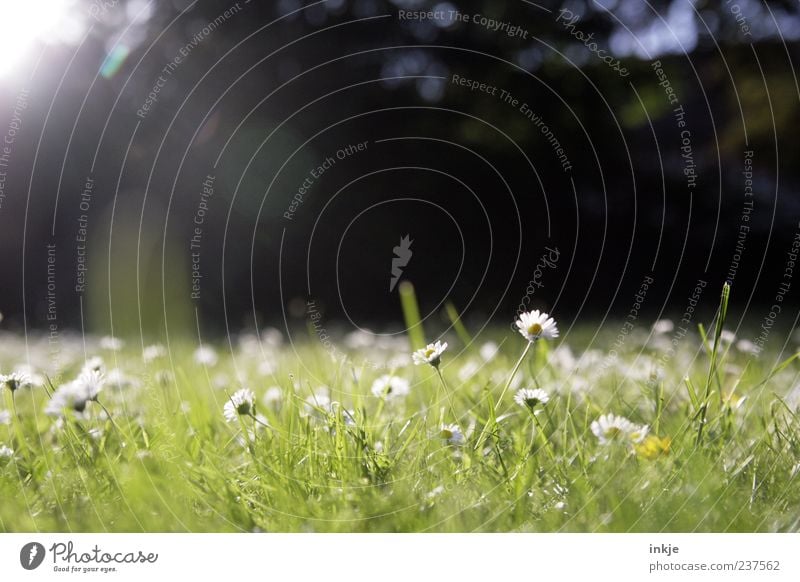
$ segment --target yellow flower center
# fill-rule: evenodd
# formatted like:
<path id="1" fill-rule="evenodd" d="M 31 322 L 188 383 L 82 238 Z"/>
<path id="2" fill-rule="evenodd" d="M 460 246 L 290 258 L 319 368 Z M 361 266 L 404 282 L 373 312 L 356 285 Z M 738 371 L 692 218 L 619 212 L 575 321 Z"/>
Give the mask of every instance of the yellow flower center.
<path id="1" fill-rule="evenodd" d="M 441 433 L 441 437 L 446 440 L 450 440 L 453 436 L 453 432 L 451 430 L 447 429 L 442 429 Z"/>
<path id="2" fill-rule="evenodd" d="M 436 352 L 435 348 L 427 348 L 424 353 L 425 353 L 425 357 L 428 359 Z"/>
<path id="3" fill-rule="evenodd" d="M 620 435 L 622 431 L 619 428 L 615 427 L 611 427 L 607 429 L 606 433 L 606 437 L 610 439 L 613 439 Z"/>
<path id="4" fill-rule="evenodd" d="M 528 327 L 528 334 L 531 335 L 538 336 L 543 330 L 542 326 L 538 323 L 534 323 Z"/>

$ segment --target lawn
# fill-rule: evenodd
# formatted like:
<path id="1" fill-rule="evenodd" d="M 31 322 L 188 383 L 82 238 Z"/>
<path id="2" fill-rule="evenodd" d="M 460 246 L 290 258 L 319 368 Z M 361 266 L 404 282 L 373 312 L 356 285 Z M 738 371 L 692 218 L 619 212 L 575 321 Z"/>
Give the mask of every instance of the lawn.
<path id="1" fill-rule="evenodd" d="M 705 328 L 694 323 L 684 334 L 678 322 L 618 321 L 565 330 L 556 338 L 544 320 L 525 322 L 528 338 L 509 327 L 515 316 L 476 337 L 459 321 L 440 337 L 447 349 L 411 354 L 419 346 L 421 326 L 409 336 L 376 336 L 357 331 L 322 343 L 313 327 L 292 337 L 273 329 L 202 345 L 187 339 L 152 346 L 137 339 L 62 337 L 56 354 L 46 337 L 0 335 L 0 372 L 4 373 L 0 409 L 0 531 L 109 531 L 468 532 L 799 531 L 800 523 L 800 393 L 793 345 L 777 339 L 757 353 L 746 335 L 724 329 L 725 296 L 721 315 Z"/>

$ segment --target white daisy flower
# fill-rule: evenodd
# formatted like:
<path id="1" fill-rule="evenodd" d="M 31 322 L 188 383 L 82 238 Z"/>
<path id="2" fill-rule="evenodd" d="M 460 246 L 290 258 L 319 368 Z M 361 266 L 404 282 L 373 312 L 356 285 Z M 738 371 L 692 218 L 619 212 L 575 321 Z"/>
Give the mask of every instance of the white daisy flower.
<path id="1" fill-rule="evenodd" d="M 550 397 L 548 393 L 541 389 L 535 389 L 525 388 L 517 391 L 514 397 L 514 401 L 519 405 L 532 411 L 540 405 L 544 405 L 549 401 Z"/>
<path id="2" fill-rule="evenodd" d="M 410 391 L 410 385 L 408 381 L 402 378 L 387 374 L 381 376 L 374 381 L 371 388 L 372 394 L 379 398 L 385 398 L 389 400 L 399 399 L 407 395 Z"/>
<path id="3" fill-rule="evenodd" d="M 215 350 L 209 346 L 202 345 L 194 352 L 193 356 L 196 363 L 205 366 L 213 367 L 218 363 L 218 356 Z"/>
<path id="4" fill-rule="evenodd" d="M 483 344 L 480 348 L 479 353 L 481 357 L 484 361 L 488 361 L 492 359 L 496 356 L 499 351 L 499 347 L 497 343 L 493 341 L 490 341 Z"/>
<path id="5" fill-rule="evenodd" d="M 123 349 L 124 345 L 124 341 L 119 338 L 111 336 L 106 336 L 101 338 L 99 344 L 101 349 L 117 352 Z"/>
<path id="6" fill-rule="evenodd" d="M 12 416 L 10 411 L 6 410 L 0 410 L 0 425 L 10 425 L 11 423 Z"/>
<path id="7" fill-rule="evenodd" d="M 99 371 L 83 371 L 76 380 L 62 385 L 55 392 L 45 408 L 45 413 L 51 416 L 62 417 L 64 409 L 70 409 L 78 413 L 83 413 L 88 402 L 97 400 L 97 396 L 102 389 L 105 381 L 103 376 Z"/>
<path id="8" fill-rule="evenodd" d="M 434 367 L 438 367 L 442 354 L 446 349 L 448 345 L 446 342 L 436 341 L 435 343 L 426 345 L 426 347 L 413 352 L 412 357 L 415 365 L 419 365 L 427 363 Z"/>
<path id="9" fill-rule="evenodd" d="M 751 354 L 755 354 L 759 351 L 757 347 L 752 341 L 745 339 L 740 339 L 736 344 L 736 349 L 743 353 Z"/>
<path id="10" fill-rule="evenodd" d="M 19 372 L 11 372 L 10 374 L 4 375 L 0 375 L 0 386 L 6 386 L 12 393 L 19 389 L 32 387 L 32 383 L 31 379 L 27 374 Z"/>
<path id="11" fill-rule="evenodd" d="M 672 320 L 668 319 L 661 319 L 656 321 L 653 325 L 653 332 L 656 334 L 667 334 L 671 333 L 674 329 L 674 324 Z"/>
<path id="12" fill-rule="evenodd" d="M 250 390 L 246 388 L 242 388 L 233 394 L 229 399 L 224 406 L 223 413 L 228 422 L 237 422 L 238 416 L 250 416 L 254 414 L 255 408 L 255 394 Z"/>
<path id="13" fill-rule="evenodd" d="M 40 374 L 36 368 L 28 364 L 21 364 L 14 367 L 14 372 L 26 376 L 32 388 L 42 386 L 45 384 L 45 377 L 41 374 Z"/>
<path id="14" fill-rule="evenodd" d="M 460 428 L 455 424 L 446 424 L 441 426 L 440 433 L 440 437 L 448 443 L 448 444 L 456 446 L 463 444 L 464 440 L 464 436 Z"/>
<path id="15" fill-rule="evenodd" d="M 166 349 L 163 345 L 159 344 L 153 344 L 144 348 L 142 354 L 143 361 L 147 364 L 159 359 L 166 357 L 167 353 Z"/>
<path id="16" fill-rule="evenodd" d="M 4 444 L 3 444 L 1 445 L 0 446 L 0 458 L 9 458 L 13 457 L 14 453 L 14 451 L 9 447 Z"/>
<path id="17" fill-rule="evenodd" d="M 91 371 L 102 372 L 105 370 L 105 366 L 104 362 L 102 358 L 98 356 L 93 356 L 85 361 L 82 371 Z"/>
<path id="18" fill-rule="evenodd" d="M 329 390 L 327 386 L 323 386 L 313 394 L 307 397 L 305 400 L 303 411 L 303 416 L 320 416 L 320 410 L 326 413 L 331 411 L 332 404 Z"/>
<path id="19" fill-rule="evenodd" d="M 647 425 L 637 425 L 624 417 L 610 414 L 600 416 L 596 421 L 591 422 L 591 430 L 598 439 L 601 445 L 606 445 L 619 440 L 629 440 L 637 443 L 642 441 L 647 435 L 649 428 Z"/>
<path id="20" fill-rule="evenodd" d="M 276 407 L 280 405 L 283 399 L 283 392 L 279 386 L 273 386 L 268 388 L 262 398 L 262 402 L 268 407 Z"/>
<path id="21" fill-rule="evenodd" d="M 261 332 L 261 338 L 263 342 L 270 346 L 276 347 L 280 346 L 283 342 L 284 338 L 282 332 L 276 328 L 270 326 Z"/>
<path id="22" fill-rule="evenodd" d="M 96 400 L 105 383 L 104 375 L 100 371 L 94 370 L 90 371 L 85 371 L 81 373 L 75 382 L 76 382 L 79 388 L 86 396 L 86 400 Z"/>
<path id="23" fill-rule="evenodd" d="M 553 339 L 558 337 L 559 333 L 554 319 L 548 314 L 535 309 L 534 311 L 522 313 L 516 323 L 519 333 L 525 337 L 529 342 L 533 342 L 541 338 L 548 339 Z"/>
<path id="24" fill-rule="evenodd" d="M 723 330 L 720 334 L 720 342 L 723 344 L 731 344 L 736 341 L 737 337 L 735 333 L 731 331 L 727 330 Z"/>

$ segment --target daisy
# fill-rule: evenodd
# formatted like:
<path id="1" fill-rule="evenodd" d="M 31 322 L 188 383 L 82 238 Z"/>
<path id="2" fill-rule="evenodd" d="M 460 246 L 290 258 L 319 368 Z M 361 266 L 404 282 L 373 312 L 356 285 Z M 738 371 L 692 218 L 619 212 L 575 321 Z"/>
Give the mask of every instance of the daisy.
<path id="1" fill-rule="evenodd" d="M 0 425 L 10 425 L 11 423 L 11 419 L 12 417 L 10 411 L 6 410 L 0 410 Z"/>
<path id="2" fill-rule="evenodd" d="M 83 413 L 88 402 L 97 400 L 98 394 L 102 389 L 105 381 L 103 375 L 97 371 L 85 371 L 74 381 L 61 385 L 52 396 L 45 409 L 45 414 L 58 417 L 62 416 L 65 409 L 70 409 L 77 413 Z"/>
<path id="3" fill-rule="evenodd" d="M 235 422 L 240 415 L 247 416 L 253 415 L 255 408 L 255 396 L 253 392 L 246 388 L 242 388 L 234 393 L 225 404 L 223 414 L 229 422 Z"/>
<path id="4" fill-rule="evenodd" d="M 751 341 L 746 339 L 741 339 L 736 342 L 736 349 L 741 352 L 751 354 L 757 354 L 758 350 L 757 346 Z"/>
<path id="5" fill-rule="evenodd" d="M 482 345 L 479 351 L 481 358 L 485 361 L 489 361 L 495 357 L 499 351 L 499 347 L 497 343 L 493 341 L 489 341 Z"/>
<path id="6" fill-rule="evenodd" d="M 160 344 L 156 344 L 147 346 L 143 349 L 142 356 L 144 363 L 151 363 L 156 360 L 165 357 L 167 354 L 166 350 L 164 346 Z"/>
<path id="7" fill-rule="evenodd" d="M 96 400 L 105 383 L 105 377 L 100 371 L 94 370 L 82 372 L 75 382 L 79 391 L 85 396 L 87 401 L 92 401 Z"/>
<path id="8" fill-rule="evenodd" d="M 327 386 L 322 386 L 316 392 L 305 399 L 303 411 L 303 416 L 313 416 L 318 417 L 323 413 L 329 413 L 332 409 L 332 402 L 330 396 L 330 392 Z"/>
<path id="9" fill-rule="evenodd" d="M 667 334 L 671 333 L 674 329 L 674 324 L 672 320 L 668 319 L 658 319 L 653 325 L 653 332 L 656 334 Z"/>
<path id="10" fill-rule="evenodd" d="M 223 410 L 223 414 L 228 422 L 236 422 L 239 416 L 253 416 L 255 409 L 255 395 L 250 389 L 242 388 L 233 394 L 226 403 Z"/>
<path id="11" fill-rule="evenodd" d="M 517 391 L 514 397 L 514 401 L 519 405 L 532 411 L 538 406 L 546 404 L 550 398 L 548 393 L 541 389 L 535 389 L 525 388 Z"/>
<path id="12" fill-rule="evenodd" d="M 213 367 L 218 363 L 218 357 L 216 351 L 209 346 L 200 345 L 194 353 L 193 356 L 196 363 L 205 366 Z"/>
<path id="13" fill-rule="evenodd" d="M 534 311 L 522 313 L 516 323 L 519 332 L 530 342 L 534 342 L 540 338 L 549 339 L 553 339 L 558 337 L 559 333 L 554 319 L 548 314 L 535 309 Z"/>
<path id="14" fill-rule="evenodd" d="M 2 444 L 1 446 L 0 444 L 0 458 L 10 458 L 14 455 L 14 451 L 6 445 Z"/>
<path id="15" fill-rule="evenodd" d="M 591 422 L 591 430 L 598 439 L 601 445 L 606 445 L 618 440 L 630 440 L 637 443 L 644 439 L 649 431 L 649 427 L 637 425 L 624 417 L 609 414 L 600 416 L 598 420 Z"/>
<path id="16" fill-rule="evenodd" d="M 442 425 L 440 431 L 440 437 L 448 443 L 446 444 L 457 446 L 463 444 L 464 440 L 464 436 L 460 428 L 455 424 L 449 424 L 445 425 Z"/>
<path id="17" fill-rule="evenodd" d="M 434 367 L 438 367 L 439 365 L 442 353 L 446 350 L 448 343 L 437 341 L 433 344 L 428 344 L 426 347 L 413 352 L 412 357 L 415 365 L 419 365 L 427 363 Z"/>
<path id="18" fill-rule="evenodd" d="M 268 388 L 262 398 L 262 403 L 268 407 L 278 407 L 281 403 L 283 399 L 283 392 L 279 386 L 273 386 Z"/>
<path id="19" fill-rule="evenodd" d="M 382 375 L 373 382 L 371 389 L 372 394 L 377 397 L 392 400 L 404 397 L 410 392 L 410 385 L 408 381 L 402 378 L 390 375 Z"/>
<path id="20" fill-rule="evenodd" d="M 124 346 L 124 341 L 118 338 L 111 336 L 106 336 L 101 338 L 99 344 L 101 349 L 112 351 L 116 352 L 121 350 Z"/>
<path id="21" fill-rule="evenodd" d="M 17 390 L 22 388 L 31 387 L 32 383 L 30 377 L 26 374 L 18 372 L 13 372 L 6 375 L 0 375 L 0 384 L 5 386 L 13 393 Z"/>
<path id="22" fill-rule="evenodd" d="M 103 372 L 105 368 L 104 362 L 102 358 L 98 356 L 94 356 L 85 361 L 82 371 L 90 371 Z"/>

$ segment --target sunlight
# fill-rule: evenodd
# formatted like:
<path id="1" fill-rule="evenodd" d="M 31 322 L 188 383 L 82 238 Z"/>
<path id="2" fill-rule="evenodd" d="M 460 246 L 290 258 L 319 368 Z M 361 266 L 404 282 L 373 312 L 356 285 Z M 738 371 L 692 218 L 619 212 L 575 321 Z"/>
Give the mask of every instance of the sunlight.
<path id="1" fill-rule="evenodd" d="M 0 2 L 0 36 L 3 40 L 3 50 L 0 59 L 0 77 L 4 76 L 18 67 L 29 53 L 37 41 L 42 42 L 48 42 L 55 36 L 60 38 L 59 28 L 63 25 L 66 16 L 73 3 L 73 0 L 40 0 L 36 2 L 28 2 L 21 0 Z"/>

